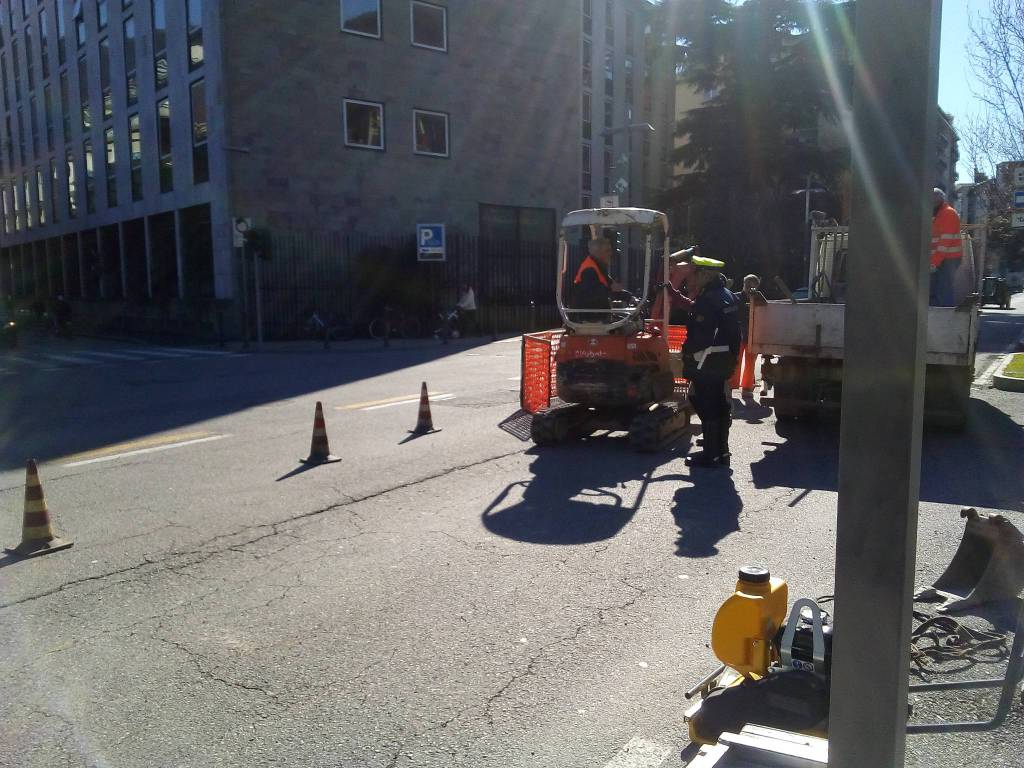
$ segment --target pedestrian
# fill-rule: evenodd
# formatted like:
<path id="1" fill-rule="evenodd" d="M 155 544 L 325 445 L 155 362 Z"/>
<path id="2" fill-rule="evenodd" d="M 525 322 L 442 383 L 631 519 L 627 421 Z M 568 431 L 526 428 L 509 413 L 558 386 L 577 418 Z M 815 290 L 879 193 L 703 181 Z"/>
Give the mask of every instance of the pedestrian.
<path id="1" fill-rule="evenodd" d="M 468 283 L 463 285 L 458 303 L 460 332 L 463 337 L 477 333 L 477 323 L 476 319 L 477 309 L 474 290 Z"/>
<path id="2" fill-rule="evenodd" d="M 682 304 L 690 308 L 686 319 L 687 334 L 683 349 L 683 375 L 689 382 L 691 402 L 702 424 L 703 452 L 685 460 L 690 467 L 728 467 L 731 455 L 728 442 L 731 423 L 731 406 L 726 387 L 735 370 L 740 349 L 739 306 L 735 295 L 727 289 L 725 279 L 721 272 L 724 262 L 698 255 L 692 259 L 697 299 L 691 300 L 668 286 Z"/>
<path id="3" fill-rule="evenodd" d="M 945 193 L 937 186 L 933 191 L 933 215 L 930 266 L 930 306 L 955 306 L 954 280 L 962 259 L 963 249 L 960 220 L 955 210 L 947 201 Z"/>
<path id="4" fill-rule="evenodd" d="M 768 300 L 759 292 L 760 278 L 754 274 L 748 274 L 743 280 L 743 286 L 741 291 L 734 294 L 739 305 L 738 318 L 741 342 L 739 358 L 735 372 L 729 383 L 730 392 L 735 389 L 740 388 L 744 397 L 752 397 L 755 383 L 755 373 L 757 358 L 749 349 L 749 340 L 750 304 L 766 304 Z"/>

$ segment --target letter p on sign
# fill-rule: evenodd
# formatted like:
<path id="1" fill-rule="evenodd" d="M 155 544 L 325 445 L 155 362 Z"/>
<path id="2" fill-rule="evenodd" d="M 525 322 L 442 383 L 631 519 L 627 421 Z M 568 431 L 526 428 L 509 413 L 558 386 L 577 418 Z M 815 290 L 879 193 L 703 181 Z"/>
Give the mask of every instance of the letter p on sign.
<path id="1" fill-rule="evenodd" d="M 419 261 L 446 261 L 446 233 L 444 224 L 417 224 L 417 257 Z"/>

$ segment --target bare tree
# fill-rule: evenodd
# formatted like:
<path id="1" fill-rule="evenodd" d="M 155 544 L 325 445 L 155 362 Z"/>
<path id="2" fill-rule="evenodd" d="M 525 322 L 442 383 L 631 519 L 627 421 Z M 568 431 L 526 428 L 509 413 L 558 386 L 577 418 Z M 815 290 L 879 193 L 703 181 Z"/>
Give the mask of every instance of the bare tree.
<path id="1" fill-rule="evenodd" d="M 999 162 L 1024 159 L 1024 0 L 989 0 L 987 11 L 972 16 L 969 25 L 970 33 L 968 51 L 971 67 L 977 81 L 973 94 L 981 106 L 981 111 L 969 118 L 963 134 L 969 159 L 974 162 L 974 168 L 992 176 Z"/>

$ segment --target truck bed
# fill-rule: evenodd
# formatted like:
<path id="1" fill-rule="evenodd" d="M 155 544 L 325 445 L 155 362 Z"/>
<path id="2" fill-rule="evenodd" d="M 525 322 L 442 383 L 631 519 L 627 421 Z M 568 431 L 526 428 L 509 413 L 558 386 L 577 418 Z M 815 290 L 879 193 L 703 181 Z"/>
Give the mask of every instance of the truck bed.
<path id="1" fill-rule="evenodd" d="M 751 305 L 749 343 L 751 351 L 755 354 L 842 360 L 845 328 L 845 304 L 775 301 L 763 305 Z M 929 307 L 928 320 L 926 364 L 931 365 L 974 367 L 978 324 L 978 308 L 973 306 L 962 310 L 951 307 Z"/>

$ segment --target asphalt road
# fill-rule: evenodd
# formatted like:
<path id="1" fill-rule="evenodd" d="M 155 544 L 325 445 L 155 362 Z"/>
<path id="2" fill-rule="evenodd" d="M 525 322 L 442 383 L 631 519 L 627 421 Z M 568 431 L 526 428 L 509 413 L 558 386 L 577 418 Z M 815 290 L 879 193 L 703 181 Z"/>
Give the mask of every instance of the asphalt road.
<path id="1" fill-rule="evenodd" d="M 0 766 L 561 766 L 639 768 L 682 765 L 687 757 L 682 692 L 717 664 L 708 647 L 711 619 L 743 563 L 766 563 L 789 582 L 791 596 L 832 592 L 838 438 L 834 425 L 778 425 L 768 409 L 754 404 L 737 408 L 732 474 L 690 472 L 683 463 L 686 441 L 653 456 L 633 454 L 619 435 L 540 452 L 518 437 L 518 343 L 397 344 L 387 351 L 353 343 L 329 351 L 279 347 L 258 355 L 85 341 L 28 340 L 16 355 L 0 355 L 0 544 L 19 542 L 25 458 L 36 456 L 55 525 L 76 544 L 71 550 L 28 561 L 0 558 L 0 643 L 5 695 L 0 698 Z M 1012 312 L 985 309 L 970 427 L 964 435 L 925 434 L 918 561 L 920 583 L 929 583 L 945 567 L 961 534 L 960 507 L 1001 510 L 1024 528 L 1024 398 L 987 387 L 982 374 L 1024 328 L 1020 295 Z M 909 738 L 908 766 L 1019 765 L 1024 713 L 1019 700 L 1008 724 L 993 734 Z M 992 703 L 991 695 L 915 697 L 917 717 L 958 718 Z M 335 464 L 305 469 L 315 401 L 323 401 Z M 429 382 L 436 433 L 412 439 L 420 382 Z"/>

